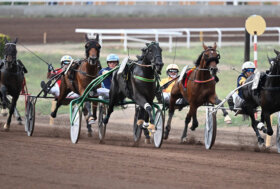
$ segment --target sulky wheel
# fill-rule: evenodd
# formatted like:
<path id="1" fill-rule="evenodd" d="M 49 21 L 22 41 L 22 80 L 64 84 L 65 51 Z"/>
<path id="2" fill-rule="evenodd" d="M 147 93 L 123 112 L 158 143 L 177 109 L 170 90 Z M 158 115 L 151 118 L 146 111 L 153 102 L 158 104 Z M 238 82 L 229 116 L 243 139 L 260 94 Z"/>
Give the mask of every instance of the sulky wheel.
<path id="1" fill-rule="evenodd" d="M 29 96 L 27 99 L 27 106 L 25 116 L 25 131 L 26 131 L 28 136 L 32 136 L 34 130 L 35 116 L 35 100 L 33 99 L 34 98 Z"/>
<path id="2" fill-rule="evenodd" d="M 82 113 L 77 104 L 76 103 L 72 109 L 72 114 L 73 118 L 72 116 L 73 121 L 70 127 L 70 134 L 71 142 L 75 144 L 76 143 L 77 143 L 79 138 L 81 127 Z"/>
<path id="3" fill-rule="evenodd" d="M 206 111 L 206 118 L 205 135 L 205 148 L 208 149 L 212 149 L 210 148 L 214 145 L 215 141 L 217 128 L 216 117 L 216 113 L 212 113 L 212 108 L 207 108 Z"/>
<path id="4" fill-rule="evenodd" d="M 135 112 L 134 121 L 133 130 L 134 142 L 137 143 L 140 141 L 142 132 L 142 125 L 139 125 L 138 127 L 137 123 L 140 112 L 140 107 L 138 106 L 135 107 Z"/>
<path id="5" fill-rule="evenodd" d="M 103 121 L 105 117 L 107 112 L 107 108 L 105 104 L 99 103 L 99 109 L 98 124 L 99 135 L 99 139 L 101 143 L 104 142 L 106 131 L 106 123 L 105 125 Z"/>
<path id="6" fill-rule="evenodd" d="M 278 113 L 278 122 L 277 129 L 276 140 L 277 150 L 278 148 L 278 153 L 280 153 L 280 113 Z"/>
<path id="7" fill-rule="evenodd" d="M 164 126 L 164 122 L 163 115 L 161 110 L 157 110 L 155 117 L 155 126 L 156 130 L 153 134 L 153 137 L 154 145 L 156 148 L 160 148 L 163 140 Z"/>

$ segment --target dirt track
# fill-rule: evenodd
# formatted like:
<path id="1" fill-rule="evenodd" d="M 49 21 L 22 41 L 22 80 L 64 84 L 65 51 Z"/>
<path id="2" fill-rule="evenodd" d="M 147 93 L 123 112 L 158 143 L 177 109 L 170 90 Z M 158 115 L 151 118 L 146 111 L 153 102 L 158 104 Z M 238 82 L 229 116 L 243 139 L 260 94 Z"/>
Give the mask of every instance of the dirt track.
<path id="1" fill-rule="evenodd" d="M 55 126 L 48 126 L 48 116 L 38 116 L 33 137 L 27 137 L 23 126 L 13 125 L 10 132 L 0 132 L 0 175 L 1 188 L 279 188 L 280 160 L 274 145 L 271 150 L 258 152 L 258 148 L 254 144 L 256 139 L 251 128 L 219 129 L 215 146 L 210 151 L 205 150 L 203 143 L 203 130 L 201 129 L 189 134 L 189 142 L 185 144 L 179 144 L 179 137 L 182 130 L 179 126 L 174 126 L 169 140 L 164 142 L 161 149 L 155 149 L 152 144 L 148 145 L 142 141 L 139 147 L 133 147 L 131 124 L 133 119 L 120 119 L 120 115 L 115 113 L 108 125 L 105 144 L 99 144 L 96 126 L 94 128 L 94 135 L 91 139 L 87 137 L 85 127 L 82 128 L 82 134 L 78 144 L 72 144 L 69 137 L 68 116 L 57 119 Z M 181 120 L 175 120 L 174 125 L 182 125 Z"/>
<path id="2" fill-rule="evenodd" d="M 192 28 L 222 27 L 244 27 L 246 18 L 242 17 L 210 17 L 200 18 L 192 17 L 186 18 L 182 17 L 178 18 L 162 17 L 155 18 L 0 18 L 0 33 L 7 34 L 13 38 L 18 37 L 22 43 L 43 43 L 43 33 L 47 32 L 47 43 L 60 42 L 79 42 L 84 41 L 84 35 L 75 33 L 75 28 L 97 28 L 101 29 L 112 28 L 182 28 L 187 27 Z M 268 27 L 279 26 L 279 18 L 275 17 L 267 17 L 266 22 Z"/>

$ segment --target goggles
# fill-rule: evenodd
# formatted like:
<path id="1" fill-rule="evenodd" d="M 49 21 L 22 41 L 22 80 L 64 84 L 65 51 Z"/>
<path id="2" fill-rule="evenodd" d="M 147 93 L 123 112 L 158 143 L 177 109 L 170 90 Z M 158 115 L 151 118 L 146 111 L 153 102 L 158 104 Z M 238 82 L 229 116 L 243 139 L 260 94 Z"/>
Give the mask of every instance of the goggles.
<path id="1" fill-rule="evenodd" d="M 176 69 L 172 70 L 174 69 L 171 69 L 167 71 L 170 73 L 178 73 L 178 70 Z"/>
<path id="2" fill-rule="evenodd" d="M 118 62 L 116 61 L 108 61 L 107 64 L 118 64 Z"/>
<path id="3" fill-rule="evenodd" d="M 247 71 L 245 72 L 252 72 L 252 73 L 256 70 L 253 68 L 249 68 L 245 70 Z"/>

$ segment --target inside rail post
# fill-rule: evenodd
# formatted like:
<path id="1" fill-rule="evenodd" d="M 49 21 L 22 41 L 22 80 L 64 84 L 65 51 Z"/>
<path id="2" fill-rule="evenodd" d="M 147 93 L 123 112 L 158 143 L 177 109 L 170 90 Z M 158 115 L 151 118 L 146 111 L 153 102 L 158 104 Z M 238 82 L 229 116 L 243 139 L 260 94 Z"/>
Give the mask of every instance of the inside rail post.
<path id="1" fill-rule="evenodd" d="M 127 33 L 124 32 L 124 51 L 127 51 Z"/>
<path id="2" fill-rule="evenodd" d="M 169 52 L 172 52 L 172 37 L 173 36 L 169 35 Z"/>

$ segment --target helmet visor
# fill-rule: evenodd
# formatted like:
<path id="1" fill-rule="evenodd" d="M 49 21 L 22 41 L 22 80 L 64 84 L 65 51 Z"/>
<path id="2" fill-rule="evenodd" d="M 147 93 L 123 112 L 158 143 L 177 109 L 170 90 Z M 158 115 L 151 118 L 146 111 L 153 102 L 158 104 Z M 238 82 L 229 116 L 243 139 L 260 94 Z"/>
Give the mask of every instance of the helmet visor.
<path id="1" fill-rule="evenodd" d="M 256 70 L 253 68 L 249 68 L 245 70 L 247 71 L 245 72 L 252 72 L 252 73 Z"/>

